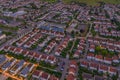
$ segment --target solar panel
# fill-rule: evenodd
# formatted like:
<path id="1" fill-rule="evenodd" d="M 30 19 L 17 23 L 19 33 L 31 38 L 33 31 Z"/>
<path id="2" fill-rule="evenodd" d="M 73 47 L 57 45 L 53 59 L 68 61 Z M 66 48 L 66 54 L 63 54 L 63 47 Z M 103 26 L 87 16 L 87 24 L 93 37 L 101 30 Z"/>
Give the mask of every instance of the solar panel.
<path id="1" fill-rule="evenodd" d="M 28 67 L 26 67 L 19 73 L 23 75 L 24 75 L 28 74 L 29 70 Z"/>
<path id="2" fill-rule="evenodd" d="M 2 55 L 0 55 L 0 64 L 2 64 L 6 59 L 6 57 Z"/>
<path id="3" fill-rule="evenodd" d="M 24 64 L 24 60 L 21 60 L 18 64 L 18 66 L 22 66 Z"/>
<path id="4" fill-rule="evenodd" d="M 11 67 L 9 66 L 13 63 L 12 62 L 8 62 L 6 63 L 1 67 L 4 69 L 9 68 L 7 67 Z"/>

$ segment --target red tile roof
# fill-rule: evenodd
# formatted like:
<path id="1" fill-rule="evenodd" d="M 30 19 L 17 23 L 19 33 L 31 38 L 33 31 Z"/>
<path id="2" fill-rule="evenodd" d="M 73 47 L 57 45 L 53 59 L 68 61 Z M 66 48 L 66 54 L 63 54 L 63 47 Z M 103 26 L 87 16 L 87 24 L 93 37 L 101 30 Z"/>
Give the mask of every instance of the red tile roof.
<path id="1" fill-rule="evenodd" d="M 104 65 L 100 65 L 100 67 L 99 68 L 106 71 L 108 70 L 108 67 Z"/>
<path id="2" fill-rule="evenodd" d="M 103 59 L 103 56 L 101 55 L 96 55 L 95 58 L 99 59 Z"/>
<path id="3" fill-rule="evenodd" d="M 55 57 L 54 56 L 50 56 L 49 55 L 48 60 L 54 61 L 55 59 Z"/>
<path id="4" fill-rule="evenodd" d="M 109 67 L 109 71 L 112 72 L 116 73 L 117 71 L 117 69 L 113 67 Z"/>
<path id="5" fill-rule="evenodd" d="M 50 80 L 60 80 L 58 78 L 53 75 L 51 75 L 49 79 Z"/>
<path id="6" fill-rule="evenodd" d="M 94 57 L 94 53 L 88 53 L 87 56 Z"/>
<path id="7" fill-rule="evenodd" d="M 114 60 L 118 60 L 120 58 L 117 56 L 113 56 L 112 59 Z"/>
<path id="8" fill-rule="evenodd" d="M 47 79 L 48 79 L 49 75 L 49 74 L 45 72 L 44 71 L 41 75 L 42 78 Z"/>
<path id="9" fill-rule="evenodd" d="M 112 58 L 104 57 L 104 60 L 108 61 L 112 61 Z"/>
<path id="10" fill-rule="evenodd" d="M 32 75 L 36 76 L 40 76 L 40 73 L 43 72 L 39 70 L 35 70 Z"/>
<path id="11" fill-rule="evenodd" d="M 89 64 L 89 62 L 85 61 L 81 61 L 81 64 L 84 65 L 88 66 Z"/>
<path id="12" fill-rule="evenodd" d="M 65 79 L 68 80 L 75 80 L 75 76 L 71 75 L 73 74 L 68 74 L 67 78 Z"/>
<path id="13" fill-rule="evenodd" d="M 74 65 L 77 66 L 77 61 L 73 60 L 71 60 L 70 63 L 70 65 Z"/>
<path id="14" fill-rule="evenodd" d="M 68 72 L 70 72 L 75 73 L 76 71 L 76 69 L 72 67 L 70 67 Z"/>
<path id="15" fill-rule="evenodd" d="M 98 68 L 99 64 L 92 62 L 90 63 L 90 67 Z"/>

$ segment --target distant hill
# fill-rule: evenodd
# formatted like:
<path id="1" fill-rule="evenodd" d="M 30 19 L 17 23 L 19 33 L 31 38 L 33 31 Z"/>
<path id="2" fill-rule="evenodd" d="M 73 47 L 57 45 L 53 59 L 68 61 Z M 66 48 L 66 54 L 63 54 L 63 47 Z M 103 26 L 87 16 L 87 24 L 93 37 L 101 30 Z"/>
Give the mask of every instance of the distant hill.
<path id="1" fill-rule="evenodd" d="M 120 0 L 61 0 L 66 3 L 75 2 L 84 3 L 90 5 L 97 5 L 99 1 L 100 2 L 101 2 L 113 4 L 120 4 Z"/>

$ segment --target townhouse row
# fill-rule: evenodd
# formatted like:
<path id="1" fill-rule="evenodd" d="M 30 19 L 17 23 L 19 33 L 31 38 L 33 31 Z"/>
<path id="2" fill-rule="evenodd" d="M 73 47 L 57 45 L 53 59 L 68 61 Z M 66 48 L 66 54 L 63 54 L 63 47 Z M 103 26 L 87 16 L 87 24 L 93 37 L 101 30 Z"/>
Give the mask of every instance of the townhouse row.
<path id="1" fill-rule="evenodd" d="M 40 32 L 45 34 L 52 35 L 59 37 L 64 37 L 65 36 L 64 31 L 62 28 L 55 27 L 45 26 L 40 26 Z"/>
<path id="2" fill-rule="evenodd" d="M 23 45 L 25 48 L 29 48 L 34 44 L 42 37 L 41 33 L 37 33 L 35 36 L 30 39 Z"/>
<path id="3" fill-rule="evenodd" d="M 19 60 L 12 58 L 8 58 L 4 55 L 0 55 L 0 69 L 5 72 L 9 73 L 10 75 L 14 75 L 12 74 L 20 76 L 24 78 L 27 78 L 28 76 L 35 66 L 34 64 L 25 62 L 24 60 Z"/>
<path id="4" fill-rule="evenodd" d="M 31 32 L 27 34 L 20 39 L 16 42 L 16 44 L 19 48 L 21 46 L 31 38 L 36 35 L 39 31 L 40 30 L 36 29 Z"/>
<path id="5" fill-rule="evenodd" d="M 47 46 L 44 51 L 46 53 L 50 53 L 52 50 L 57 44 L 55 40 L 54 40 L 50 42 Z"/>
<path id="6" fill-rule="evenodd" d="M 108 49 L 110 51 L 120 52 L 120 41 L 116 41 L 118 42 L 112 40 L 108 40 L 100 38 L 96 38 L 88 37 L 89 47 L 90 45 L 89 50 L 91 52 L 95 52 L 95 47 L 98 46 L 99 46 L 104 49 Z"/>
<path id="7" fill-rule="evenodd" d="M 120 31 L 115 30 L 117 27 L 118 26 L 113 26 L 112 24 L 110 25 L 96 25 L 94 26 L 94 30 L 99 33 L 99 34 L 103 36 L 107 36 L 120 37 Z M 112 29 L 113 27 L 114 29 L 114 30 Z M 109 30 L 110 29 L 112 30 Z"/>
<path id="8" fill-rule="evenodd" d="M 120 47 L 120 41 L 111 40 L 111 39 L 98 38 L 88 37 L 87 39 L 89 43 L 102 44 L 109 45 L 113 46 Z"/>
<path id="9" fill-rule="evenodd" d="M 112 58 L 108 57 L 104 57 L 101 55 L 96 55 L 93 53 L 88 53 L 86 57 L 88 60 L 92 60 L 100 62 L 107 64 L 111 64 L 110 65 L 113 63 L 117 63 L 117 65 L 120 61 L 119 62 L 119 57 L 117 56 L 113 56 Z"/>
<path id="10" fill-rule="evenodd" d="M 32 74 L 32 78 L 30 79 L 35 80 L 58 80 L 60 79 L 55 76 L 41 70 L 35 70 Z"/>
<path id="11" fill-rule="evenodd" d="M 84 54 L 83 53 L 86 47 L 86 41 L 83 39 L 81 39 L 77 47 L 77 49 L 74 54 L 73 57 L 75 58 L 79 58 L 80 54 Z"/>
<path id="12" fill-rule="evenodd" d="M 77 76 L 78 66 L 76 61 L 75 60 L 71 60 L 69 64 L 68 71 L 68 73 L 66 77 L 66 80 L 77 80 Z"/>
<path id="13" fill-rule="evenodd" d="M 60 56 L 61 53 L 64 48 L 66 48 L 70 40 L 71 40 L 70 37 L 66 37 L 60 44 L 60 46 L 59 44 L 55 50 L 55 55 Z"/>
<path id="14" fill-rule="evenodd" d="M 107 73 L 108 72 L 111 76 L 116 75 L 117 75 L 117 69 L 113 67 L 104 65 L 102 64 L 97 63 L 93 62 L 85 61 L 80 61 L 80 66 L 91 70 L 96 70 L 101 73 Z"/>
<path id="15" fill-rule="evenodd" d="M 92 76 L 94 75 L 87 73 L 82 73 L 82 79 L 85 80 L 107 80 L 105 77 L 96 75 Z M 110 78 L 109 80 L 111 80 Z"/>
<path id="16" fill-rule="evenodd" d="M 53 65 L 55 65 L 57 61 L 57 58 L 53 56 L 45 55 L 47 54 L 42 54 L 31 51 L 22 49 L 23 48 L 19 48 L 11 46 L 5 46 L 5 48 L 4 46 L 2 50 L 4 50 L 6 52 L 11 52 L 17 55 L 23 54 L 24 57 L 29 57 L 30 59 L 34 59 L 33 58 L 37 60 L 37 62 L 42 61 L 48 62 L 49 63 Z"/>

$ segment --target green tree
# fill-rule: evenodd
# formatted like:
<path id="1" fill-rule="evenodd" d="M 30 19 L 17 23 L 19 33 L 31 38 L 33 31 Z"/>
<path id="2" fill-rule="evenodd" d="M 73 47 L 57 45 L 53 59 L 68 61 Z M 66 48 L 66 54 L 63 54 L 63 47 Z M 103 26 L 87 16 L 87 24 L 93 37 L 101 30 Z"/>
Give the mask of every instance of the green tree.
<path id="1" fill-rule="evenodd" d="M 107 50 L 103 49 L 101 51 L 102 55 L 104 55 L 104 56 L 108 54 Z"/>
<path id="2" fill-rule="evenodd" d="M 101 47 L 99 46 L 97 46 L 95 50 L 98 54 L 101 50 Z"/>

